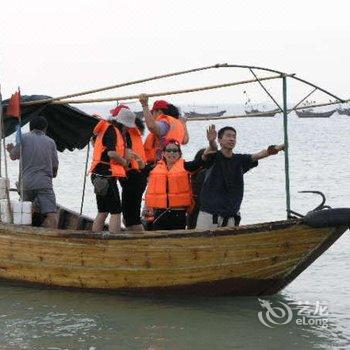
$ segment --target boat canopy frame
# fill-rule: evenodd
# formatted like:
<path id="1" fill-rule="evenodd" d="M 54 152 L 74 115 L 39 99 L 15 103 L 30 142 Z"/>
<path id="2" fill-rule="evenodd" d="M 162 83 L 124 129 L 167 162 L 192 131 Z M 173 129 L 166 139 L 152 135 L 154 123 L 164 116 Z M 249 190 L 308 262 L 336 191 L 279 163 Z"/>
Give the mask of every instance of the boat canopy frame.
<path id="1" fill-rule="evenodd" d="M 259 66 L 232 64 L 224 63 L 181 71 L 128 82 L 76 93 L 52 98 L 48 97 L 34 101 L 22 102 L 21 105 L 56 104 L 69 104 L 94 103 L 112 101 L 116 102 L 125 101 L 136 99 L 138 95 L 110 97 L 109 98 L 81 99 L 72 99 L 72 98 L 118 88 L 181 75 L 213 69 L 228 68 L 235 68 L 248 69 L 255 79 L 241 81 L 182 90 L 160 92 L 148 94 L 149 97 L 157 97 L 188 93 L 199 91 L 204 91 L 253 83 L 258 83 L 267 95 L 278 108 L 277 113 L 283 113 L 284 144 L 285 146 L 284 154 L 285 164 L 285 182 L 286 204 L 287 219 L 292 218 L 290 194 L 289 155 L 288 122 L 288 114 L 299 109 L 306 109 L 337 104 L 341 104 L 349 102 L 350 100 L 341 98 L 327 90 L 307 80 L 297 77 L 295 73 L 290 74 L 277 70 Z M 309 86 L 313 89 L 308 93 L 298 102 L 292 108 L 288 109 L 287 78 L 294 79 Z M 277 101 L 272 94 L 262 82 L 266 80 L 282 79 L 282 107 Z M 317 91 L 320 91 L 336 100 L 328 103 L 312 104 L 301 107 L 300 106 L 306 99 Z M 247 115 L 234 115 L 230 116 L 210 117 L 195 117 L 188 121 L 230 119 L 247 117 Z M 275 75 L 259 78 L 255 71 L 262 71 L 276 74 Z M 258 117 L 271 116 L 271 112 L 250 114 L 249 117 Z"/>

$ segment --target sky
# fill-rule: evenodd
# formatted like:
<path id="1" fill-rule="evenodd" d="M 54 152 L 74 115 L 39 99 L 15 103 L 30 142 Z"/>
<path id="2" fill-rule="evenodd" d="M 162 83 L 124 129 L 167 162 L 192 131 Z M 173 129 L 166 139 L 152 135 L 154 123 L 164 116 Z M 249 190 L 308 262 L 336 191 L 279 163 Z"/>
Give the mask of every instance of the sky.
<path id="1" fill-rule="evenodd" d="M 290 1 L 276 0 L 214 1 L 155 0 L 141 1 L 77 0 L 43 1 L 39 0 L 25 1 L 13 0 L 3 2 L 0 11 L 0 80 L 3 99 L 7 98 L 20 86 L 22 94 L 40 94 L 58 96 L 153 76 L 221 63 L 254 65 L 266 67 L 297 75 L 327 89 L 343 98 L 350 98 L 349 74 L 350 52 L 349 41 L 350 35 L 349 1 Z M 179 77 L 88 96 L 92 97 L 137 95 L 142 92 L 151 93 L 198 87 L 253 78 L 250 72 L 222 69 L 202 73 L 190 74 Z M 242 92 L 247 88 L 248 96 L 255 102 L 263 101 L 268 98 L 260 86 L 250 86 L 179 95 L 170 98 L 177 103 L 244 103 L 247 95 Z M 297 100 L 310 91 L 309 87 L 302 87 L 291 82 L 289 91 L 293 100 Z M 280 97 L 281 82 L 266 83 L 270 90 Z M 324 96 L 319 96 L 319 101 L 324 103 Z"/>

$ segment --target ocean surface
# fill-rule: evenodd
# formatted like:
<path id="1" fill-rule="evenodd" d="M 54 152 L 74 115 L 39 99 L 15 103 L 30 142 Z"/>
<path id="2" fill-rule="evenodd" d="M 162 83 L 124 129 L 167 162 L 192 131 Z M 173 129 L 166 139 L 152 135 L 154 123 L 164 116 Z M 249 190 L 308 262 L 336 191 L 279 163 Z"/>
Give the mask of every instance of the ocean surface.
<path id="1" fill-rule="evenodd" d="M 29 349 L 49 349 L 53 350 L 74 349 L 102 350 L 117 349 L 173 350 L 192 349 L 350 349 L 350 234 L 348 230 L 329 250 L 278 295 L 261 299 L 256 298 L 218 297 L 209 298 L 167 297 L 132 297 L 109 294 L 53 290 L 0 284 L 0 350 Z M 330 119 L 300 119 L 291 113 L 289 121 L 291 206 L 294 211 L 304 214 L 322 202 L 318 195 L 298 193 L 303 190 L 318 190 L 323 192 L 327 199 L 327 204 L 333 207 L 350 207 L 350 117 L 340 116 L 336 113 Z M 242 224 L 261 222 L 284 219 L 286 215 L 284 161 L 283 153 L 258 162 L 259 166 L 245 175 L 245 194 L 242 209 Z M 280 115 L 275 118 L 257 118 L 216 121 L 217 129 L 230 124 L 237 129 L 237 141 L 236 152 L 249 153 L 258 151 L 272 144 L 283 143 L 283 122 Z M 54 184 L 58 202 L 79 212 L 81 203 L 86 155 L 86 150 L 61 153 L 59 174 Z M 188 160 L 192 159 L 198 149 L 206 145 L 205 130 L 210 121 L 189 122 L 190 144 L 184 148 L 184 157 Z M 97 213 L 91 184 L 88 178 L 86 189 L 83 213 L 92 216 Z M 10 163 L 10 176 L 13 184 L 17 175 L 17 164 Z M 272 306 L 269 314 L 261 303 Z"/>

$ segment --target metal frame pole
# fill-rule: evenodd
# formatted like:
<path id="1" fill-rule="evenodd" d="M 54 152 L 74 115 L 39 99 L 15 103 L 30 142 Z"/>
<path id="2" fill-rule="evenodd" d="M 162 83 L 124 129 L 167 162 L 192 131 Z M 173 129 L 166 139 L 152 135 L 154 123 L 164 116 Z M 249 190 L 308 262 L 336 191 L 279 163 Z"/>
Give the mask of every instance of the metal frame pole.
<path id="1" fill-rule="evenodd" d="M 83 185 L 82 196 L 80 210 L 80 214 L 78 215 L 82 215 L 84 202 L 85 196 L 86 183 L 87 173 L 88 164 L 90 151 L 90 139 L 87 145 L 87 149 L 86 158 L 84 174 Z"/>
<path id="2" fill-rule="evenodd" d="M 283 75 L 282 79 L 283 83 L 283 114 L 284 136 L 284 143 L 285 147 L 284 151 L 285 159 L 285 181 L 286 199 L 286 203 L 287 219 L 291 218 L 290 217 L 291 212 L 290 201 L 290 188 L 289 165 L 289 153 L 288 130 L 288 118 L 287 95 L 287 76 Z"/>

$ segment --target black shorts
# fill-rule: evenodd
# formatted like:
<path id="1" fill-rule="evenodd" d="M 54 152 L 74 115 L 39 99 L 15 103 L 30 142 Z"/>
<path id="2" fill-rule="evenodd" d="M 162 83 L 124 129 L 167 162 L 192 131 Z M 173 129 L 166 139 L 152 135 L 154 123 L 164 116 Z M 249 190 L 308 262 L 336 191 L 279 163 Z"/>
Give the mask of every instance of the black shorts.
<path id="1" fill-rule="evenodd" d="M 178 210 L 158 209 L 154 209 L 154 217 L 155 219 L 152 225 L 152 230 L 167 230 L 186 229 L 186 210 Z"/>
<path id="2" fill-rule="evenodd" d="M 118 186 L 117 185 L 117 179 L 114 177 L 109 177 L 108 180 L 108 185 L 109 183 L 107 194 L 104 196 L 96 195 L 96 197 L 98 212 L 101 213 L 120 214 L 122 210 L 121 205 Z M 91 180 L 92 180 L 92 182 L 96 175 L 92 173 Z"/>
<path id="3" fill-rule="evenodd" d="M 127 173 L 127 178 L 120 178 L 119 180 L 122 187 L 122 210 L 124 221 L 126 227 L 141 224 L 140 215 L 141 208 L 142 196 L 145 190 L 147 183 L 147 176 L 142 172 L 132 170 Z"/>

